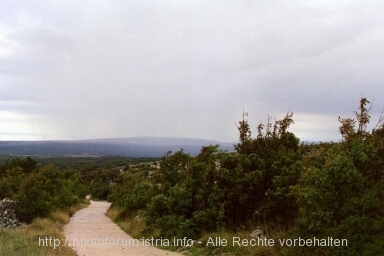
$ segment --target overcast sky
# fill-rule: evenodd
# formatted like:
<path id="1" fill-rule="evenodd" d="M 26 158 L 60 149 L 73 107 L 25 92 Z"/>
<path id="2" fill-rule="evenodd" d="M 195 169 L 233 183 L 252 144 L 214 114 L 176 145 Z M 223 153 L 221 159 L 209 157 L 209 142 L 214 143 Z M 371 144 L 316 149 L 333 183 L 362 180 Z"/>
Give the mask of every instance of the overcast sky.
<path id="1" fill-rule="evenodd" d="M 338 116 L 352 117 L 362 96 L 374 101 L 371 124 L 375 124 L 384 106 L 384 1 L 329 0 L 275 1 L 271 0 L 213 1 L 90 1 L 26 1 L 0 0 L 0 140 L 39 140 L 107 138 L 145 136 L 188 137 L 233 142 L 239 140 L 236 124 L 242 117 L 243 108 L 249 113 L 248 120 L 255 134 L 257 125 L 266 121 L 268 115 L 281 119 L 288 111 L 292 111 L 295 123 L 289 130 L 303 140 L 340 140 Z"/>

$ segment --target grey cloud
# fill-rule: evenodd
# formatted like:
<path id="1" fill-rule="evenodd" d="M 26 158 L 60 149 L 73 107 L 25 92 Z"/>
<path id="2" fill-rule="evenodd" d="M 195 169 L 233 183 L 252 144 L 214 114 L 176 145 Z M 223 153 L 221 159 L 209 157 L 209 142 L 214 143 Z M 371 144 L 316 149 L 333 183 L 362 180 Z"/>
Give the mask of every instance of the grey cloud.
<path id="1" fill-rule="evenodd" d="M 0 98 L 2 110 L 39 116 L 40 124 L 33 124 L 33 132 L 47 138 L 74 138 L 140 136 L 166 136 L 195 137 L 227 141 L 237 140 L 236 123 L 240 119 L 243 106 L 250 114 L 250 120 L 254 127 L 269 114 L 279 117 L 291 109 L 297 116 L 295 131 L 306 138 L 337 138 L 337 116 L 354 114 L 360 95 L 375 99 L 377 106 L 373 110 L 373 116 L 378 116 L 384 101 L 380 93 L 383 88 L 384 49 L 383 4 L 376 1 L 356 1 L 352 3 L 327 1 L 294 1 L 282 3 L 275 1 L 202 2 L 140 1 L 113 1 L 109 2 L 63 1 L 41 2 L 32 4 L 22 1 L 2 4 L 0 19 L 0 31 L 6 31 L 6 35 L 0 37 L 0 49 L 6 49 L 11 53 L 0 55 L 0 87 L 3 92 Z M 317 121 L 316 117 L 327 121 Z"/>

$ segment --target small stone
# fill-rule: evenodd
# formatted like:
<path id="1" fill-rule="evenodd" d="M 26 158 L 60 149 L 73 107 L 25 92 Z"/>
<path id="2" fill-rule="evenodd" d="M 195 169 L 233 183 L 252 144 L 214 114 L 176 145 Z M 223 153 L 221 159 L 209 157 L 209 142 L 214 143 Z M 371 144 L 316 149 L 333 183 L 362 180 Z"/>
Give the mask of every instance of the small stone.
<path id="1" fill-rule="evenodd" d="M 252 238 L 258 238 L 258 237 L 262 238 L 263 236 L 263 231 L 261 229 L 257 229 L 253 231 L 249 236 Z"/>

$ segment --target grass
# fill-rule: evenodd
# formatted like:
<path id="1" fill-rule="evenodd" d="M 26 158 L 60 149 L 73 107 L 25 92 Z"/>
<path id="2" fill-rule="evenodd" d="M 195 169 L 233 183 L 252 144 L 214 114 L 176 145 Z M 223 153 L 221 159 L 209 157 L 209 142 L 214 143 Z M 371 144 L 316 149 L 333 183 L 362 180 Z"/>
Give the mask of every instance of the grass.
<path id="1" fill-rule="evenodd" d="M 112 206 L 108 210 L 106 214 L 109 218 L 117 224 L 123 230 L 131 236 L 135 238 L 142 238 L 143 236 L 142 230 L 145 228 L 145 222 L 143 218 L 139 217 L 135 219 L 138 215 L 135 216 L 124 212 L 117 208 Z"/>
<path id="2" fill-rule="evenodd" d="M 9 256 L 17 255 L 34 256 L 50 256 L 54 255 L 73 256 L 78 255 L 69 246 L 53 246 L 59 242 L 62 244 L 64 243 L 64 238 L 62 230 L 64 225 L 68 223 L 71 216 L 78 210 L 85 207 L 85 203 L 65 210 L 56 211 L 46 218 L 37 218 L 32 221 L 32 223 L 16 228 L 0 228 L 0 256 L 6 255 Z"/>
<path id="3" fill-rule="evenodd" d="M 185 255 L 194 256 L 211 255 L 234 256 L 250 255 L 261 256 L 279 256 L 284 255 L 281 248 L 278 243 L 278 239 L 285 237 L 286 234 L 279 225 L 269 224 L 269 235 L 275 242 L 273 246 L 263 245 L 260 244 L 255 246 L 247 245 L 242 245 L 241 240 L 250 241 L 250 236 L 251 231 L 247 230 L 242 230 L 235 232 L 223 230 L 213 233 L 204 233 L 199 240 L 195 242 L 193 246 L 183 247 L 176 247 L 172 246 L 166 247 L 158 247 L 160 248 L 179 252 Z M 107 216 L 116 223 L 127 233 L 133 237 L 139 239 L 143 237 L 160 237 L 160 230 L 153 230 L 149 233 L 142 233 L 146 226 L 144 219 L 137 217 L 139 214 L 129 214 L 116 207 L 111 207 L 107 212 Z M 216 244 L 216 239 L 220 239 L 222 241 L 227 240 L 227 245 L 223 246 L 207 242 L 214 241 Z M 233 244 L 234 237 L 238 237 L 240 239 L 240 244 Z M 236 242 L 239 239 L 235 238 Z"/>

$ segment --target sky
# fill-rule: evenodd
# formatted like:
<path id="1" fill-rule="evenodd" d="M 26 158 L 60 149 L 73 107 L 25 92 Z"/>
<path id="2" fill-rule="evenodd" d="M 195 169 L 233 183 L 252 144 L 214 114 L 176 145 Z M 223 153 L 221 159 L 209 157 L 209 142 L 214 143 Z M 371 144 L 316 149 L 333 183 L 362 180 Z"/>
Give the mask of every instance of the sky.
<path id="1" fill-rule="evenodd" d="M 305 0 L 277 1 L 273 0 L 167 1 L 156 0 L 108 1 L 87 0 L 45 1 L 0 0 L 0 140 L 54 140 L 110 138 L 148 136 L 153 137 L 185 137 L 231 142 L 238 141 L 237 123 L 242 119 L 243 109 L 255 137 L 257 125 L 267 121 L 268 115 L 279 120 L 288 112 L 293 112 L 294 123 L 289 130 L 302 140 L 327 141 L 340 141 L 338 117 L 353 117 L 362 96 L 374 102 L 371 111 L 371 126 L 374 127 L 384 107 L 384 1 L 360 0 Z"/>

